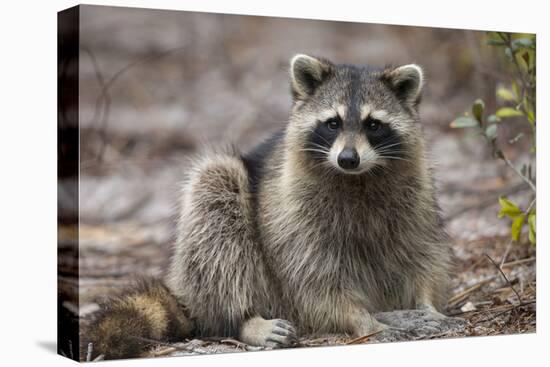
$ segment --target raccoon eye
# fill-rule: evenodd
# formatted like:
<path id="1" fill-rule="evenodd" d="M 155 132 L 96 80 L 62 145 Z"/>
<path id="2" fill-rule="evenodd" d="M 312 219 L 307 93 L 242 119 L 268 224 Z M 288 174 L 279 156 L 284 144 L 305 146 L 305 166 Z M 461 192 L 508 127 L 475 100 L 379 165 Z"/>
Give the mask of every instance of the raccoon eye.
<path id="1" fill-rule="evenodd" d="M 336 130 L 340 128 L 341 122 L 339 118 L 338 117 L 334 117 L 329 119 L 325 122 L 329 130 Z"/>
<path id="2" fill-rule="evenodd" d="M 366 126 L 369 131 L 376 131 L 380 129 L 381 123 L 379 120 L 373 119 L 368 119 L 366 123 Z"/>

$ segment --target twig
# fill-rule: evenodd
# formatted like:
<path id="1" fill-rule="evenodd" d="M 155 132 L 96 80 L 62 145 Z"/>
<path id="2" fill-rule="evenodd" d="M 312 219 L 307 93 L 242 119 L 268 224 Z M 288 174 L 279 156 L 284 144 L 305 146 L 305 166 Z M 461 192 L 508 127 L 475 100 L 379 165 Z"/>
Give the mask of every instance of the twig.
<path id="1" fill-rule="evenodd" d="M 521 171 L 517 169 L 513 163 L 502 153 L 501 154 L 500 158 L 520 177 L 523 181 L 529 185 L 532 190 L 536 193 L 536 187 L 534 183 L 531 180 L 521 173 Z"/>
<path id="2" fill-rule="evenodd" d="M 483 263 L 484 258 L 480 257 L 472 264 L 466 269 L 462 272 L 465 274 L 469 272 L 474 270 L 482 261 Z M 477 242 L 476 240 L 475 242 Z M 470 243 L 472 243 L 471 241 Z"/>
<path id="3" fill-rule="evenodd" d="M 471 293 L 475 291 L 488 282 L 494 280 L 494 276 L 489 278 L 485 279 L 455 295 L 448 301 L 448 307 L 452 307 L 459 303 L 461 301 L 467 296 Z"/>
<path id="4" fill-rule="evenodd" d="M 499 312 L 496 314 L 486 318 L 475 321 L 473 325 L 476 325 L 480 323 L 488 322 L 493 320 L 499 316 L 505 313 L 515 309 L 515 307 L 514 306 L 510 306 L 510 307 L 503 311 Z"/>
<path id="5" fill-rule="evenodd" d="M 503 309 L 507 309 L 511 306 L 509 305 L 505 305 L 504 307 L 502 306 L 491 309 L 480 310 L 462 311 L 457 312 L 453 313 L 449 313 L 448 316 L 453 317 L 466 314 L 471 314 L 471 316 L 474 316 L 486 313 L 491 311 L 495 311 L 495 309 L 499 310 Z"/>
<path id="6" fill-rule="evenodd" d="M 515 294 L 517 297 L 520 304 L 520 305 L 524 303 L 523 302 L 519 294 L 515 289 L 505 274 L 502 270 L 496 263 L 487 253 L 484 254 L 498 270 L 505 280 L 508 285 Z"/>
<path id="7" fill-rule="evenodd" d="M 518 306 L 512 305 L 508 306 L 505 310 L 501 311 L 496 314 L 484 319 L 478 320 L 473 324 L 475 325 L 493 320 L 496 318 L 501 315 L 505 313 L 516 309 L 520 307 L 526 306 L 530 304 L 536 303 L 536 299 L 524 302 L 520 305 Z M 494 311 L 492 310 L 485 310 L 488 311 Z"/>
<path id="8" fill-rule="evenodd" d="M 517 260 L 502 264 L 501 267 L 501 268 L 514 266 L 517 265 L 523 264 L 535 261 L 536 259 L 536 257 L 532 257 L 528 258 Z"/>
<path id="9" fill-rule="evenodd" d="M 525 212 L 525 213 L 529 214 L 529 213 L 533 207 L 536 201 L 536 196 L 531 202 L 527 208 Z"/>
<path id="10" fill-rule="evenodd" d="M 510 250 L 513 243 L 513 241 L 511 238 L 508 243 L 504 254 L 500 264 L 500 267 L 501 269 L 506 260 L 508 256 Z"/>
<path id="11" fill-rule="evenodd" d="M 102 161 L 104 151 L 106 144 L 106 130 L 108 122 L 108 117 L 111 104 L 111 97 L 109 93 L 109 90 L 119 77 L 137 65 L 146 63 L 163 57 L 172 53 L 186 49 L 187 45 L 172 48 L 131 62 L 116 72 L 107 80 L 103 77 L 100 69 L 94 54 L 89 48 L 82 48 L 90 57 L 98 82 L 101 86 L 101 90 L 96 100 L 96 110 L 100 109 L 103 105 L 102 113 L 98 119 L 100 123 L 100 133 L 102 137 L 102 143 L 98 155 L 98 160 Z M 97 117 L 96 113 L 94 110 L 94 119 Z"/>
<path id="12" fill-rule="evenodd" d="M 383 331 L 385 329 L 381 329 L 366 335 L 358 337 L 346 343 L 347 345 L 358 344 L 365 342 L 372 336 L 377 334 Z"/>
<path id="13" fill-rule="evenodd" d="M 221 343 L 225 343 L 230 344 L 242 349 L 247 350 L 247 349 L 249 345 L 247 344 L 234 339 L 228 338 L 221 340 Z"/>
<path id="14" fill-rule="evenodd" d="M 154 357 L 158 357 L 168 355 L 178 350 L 174 347 L 172 346 L 170 347 L 166 347 L 165 349 L 158 351 L 152 352 L 152 354 Z"/>
<path id="15" fill-rule="evenodd" d="M 180 346 L 165 342 L 158 340 L 143 337 L 131 335 L 128 336 L 130 337 L 139 340 L 147 342 L 152 344 L 161 345 L 168 347 L 174 348 L 175 350 L 173 351 L 183 351 L 192 352 L 200 354 L 205 354 L 206 352 L 195 349 L 193 345 L 190 345 Z M 154 356 L 154 351 L 153 354 Z"/>
<path id="16" fill-rule="evenodd" d="M 320 337 L 322 338 L 318 338 L 306 340 L 301 341 L 300 344 L 306 346 L 320 345 L 325 343 L 330 339 L 326 337 Z"/>

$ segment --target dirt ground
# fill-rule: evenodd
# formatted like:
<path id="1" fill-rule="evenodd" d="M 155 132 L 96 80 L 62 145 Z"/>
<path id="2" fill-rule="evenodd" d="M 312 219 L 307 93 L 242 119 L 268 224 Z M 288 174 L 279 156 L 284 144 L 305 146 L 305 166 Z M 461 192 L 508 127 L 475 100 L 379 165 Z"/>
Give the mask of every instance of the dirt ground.
<path id="1" fill-rule="evenodd" d="M 484 97 L 488 109 L 495 106 L 494 86 L 506 78 L 499 57 L 483 42 L 484 32 L 254 17 L 246 17 L 85 6 L 81 15 L 80 98 L 81 147 L 80 208 L 80 250 L 78 263 L 61 261 L 60 288 L 68 293 L 79 287 L 79 300 L 65 302 L 64 307 L 80 316 L 83 327 L 98 308 L 98 300 L 129 285 L 137 275 L 161 276 L 166 267 L 173 238 L 178 185 L 186 170 L 186 158 L 208 145 L 219 145 L 232 142 L 246 150 L 284 125 L 291 102 L 286 67 L 291 55 L 300 52 L 323 56 L 338 62 L 399 65 L 414 62 L 423 66 L 428 77 L 421 107 L 422 123 L 435 169 L 439 199 L 453 243 L 456 264 L 447 314 L 467 319 L 468 324 L 460 330 L 429 336 L 438 338 L 535 332 L 536 323 L 536 250 L 523 240 L 516 244 L 510 241 L 508 220 L 497 218 L 499 196 L 507 195 L 524 207 L 530 200 L 529 191 L 507 167 L 495 161 L 481 139 L 467 132 L 450 129 L 448 124 L 469 107 L 477 97 Z M 161 345 L 151 351 L 151 356 L 226 352 L 257 349 L 232 340 L 187 340 L 175 345 Z M 301 339 L 300 346 L 311 346 L 369 342 L 369 338 L 354 340 L 344 334 Z M 61 227 L 60 248 L 70 243 L 71 229 Z M 499 139 L 505 141 L 515 130 L 504 127 L 499 130 Z M 511 149 L 508 154 L 515 163 L 527 158 Z M 69 276 L 78 265 L 80 279 Z"/>

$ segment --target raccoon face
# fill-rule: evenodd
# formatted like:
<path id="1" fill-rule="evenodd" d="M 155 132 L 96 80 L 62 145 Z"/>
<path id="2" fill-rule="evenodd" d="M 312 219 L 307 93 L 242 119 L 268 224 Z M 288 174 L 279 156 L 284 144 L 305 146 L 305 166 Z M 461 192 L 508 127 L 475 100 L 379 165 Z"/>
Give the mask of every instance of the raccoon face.
<path id="1" fill-rule="evenodd" d="M 407 65 L 395 68 L 379 69 L 346 65 L 334 65 L 329 61 L 305 55 L 296 55 L 291 62 L 291 78 L 294 103 L 288 128 L 288 135 L 293 145 L 298 144 L 302 157 L 316 167 L 335 168 L 341 173 L 358 175 L 367 172 L 375 167 L 384 167 L 405 162 L 410 162 L 420 135 L 417 109 L 423 82 L 422 69 L 416 65 Z"/>

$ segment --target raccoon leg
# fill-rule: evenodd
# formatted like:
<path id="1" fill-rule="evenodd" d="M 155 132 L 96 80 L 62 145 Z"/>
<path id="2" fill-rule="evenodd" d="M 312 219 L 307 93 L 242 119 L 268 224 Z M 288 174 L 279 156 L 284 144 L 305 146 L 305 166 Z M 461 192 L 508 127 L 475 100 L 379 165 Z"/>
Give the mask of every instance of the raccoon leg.
<path id="1" fill-rule="evenodd" d="M 288 323 L 280 320 L 268 320 L 274 316 L 277 289 L 275 280 L 269 276 L 261 249 L 257 243 L 253 217 L 253 205 L 249 188 L 248 174 L 240 157 L 230 154 L 205 155 L 193 168 L 183 189 L 183 199 L 176 246 L 167 280 L 170 289 L 188 308 L 191 317 L 196 321 L 198 336 L 230 336 L 240 338 L 245 342 L 256 345 L 288 344 L 288 340 L 293 336 L 294 330 Z"/>
<path id="2" fill-rule="evenodd" d="M 93 344 L 96 355 L 103 354 L 106 359 L 114 359 L 136 357 L 145 353 L 148 348 L 159 342 L 166 342 L 180 340 L 190 335 L 193 328 L 192 322 L 186 317 L 177 301 L 160 281 L 152 279 L 142 279 L 131 289 L 105 303 L 89 329 L 90 340 Z"/>
<path id="3" fill-rule="evenodd" d="M 358 337 L 367 335 L 388 329 L 389 326 L 378 321 L 367 311 L 363 310 L 364 311 L 359 311 L 353 319 L 353 324 L 352 329 L 354 337 Z"/>
<path id="4" fill-rule="evenodd" d="M 447 302 L 449 277 L 447 267 L 437 266 L 433 266 L 431 269 L 431 273 L 420 276 L 414 280 L 416 292 L 414 295 L 415 301 L 415 308 L 428 311 L 434 319 L 441 319 L 447 317 L 442 313 Z"/>
<path id="5" fill-rule="evenodd" d="M 416 303 L 416 308 L 421 310 L 425 310 L 429 312 L 431 316 L 435 319 L 443 319 L 447 317 L 447 316 L 441 313 L 435 305 L 436 303 L 432 294 L 432 290 L 424 288 L 422 288 L 418 296 Z"/>

